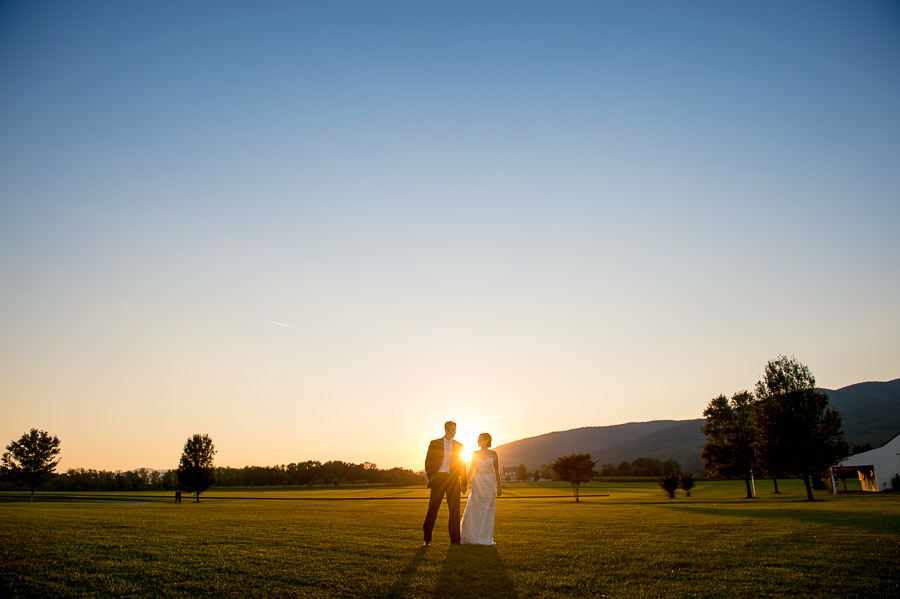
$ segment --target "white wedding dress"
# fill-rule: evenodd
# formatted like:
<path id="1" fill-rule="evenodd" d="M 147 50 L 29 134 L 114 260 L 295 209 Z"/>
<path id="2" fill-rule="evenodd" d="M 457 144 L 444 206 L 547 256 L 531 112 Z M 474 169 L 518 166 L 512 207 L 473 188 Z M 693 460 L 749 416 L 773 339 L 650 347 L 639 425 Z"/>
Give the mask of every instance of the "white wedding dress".
<path id="1" fill-rule="evenodd" d="M 495 514 L 495 501 L 496 497 L 494 463 L 493 457 L 483 459 L 477 456 L 473 456 L 473 475 L 470 480 L 471 492 L 468 498 L 461 523 L 461 544 L 468 544 L 492 545 Z"/>

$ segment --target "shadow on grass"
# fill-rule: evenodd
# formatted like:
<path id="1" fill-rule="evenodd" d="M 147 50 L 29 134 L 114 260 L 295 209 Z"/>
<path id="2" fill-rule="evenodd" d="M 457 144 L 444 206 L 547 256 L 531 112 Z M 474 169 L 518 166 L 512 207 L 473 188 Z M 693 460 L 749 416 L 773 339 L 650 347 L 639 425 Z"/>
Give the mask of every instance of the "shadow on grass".
<path id="1" fill-rule="evenodd" d="M 451 545 L 449 549 L 434 589 L 433 597 L 450 598 L 471 597 L 497 599 L 513 599 L 517 598 L 514 586 L 501 561 L 495 546 L 467 545 Z"/>
<path id="2" fill-rule="evenodd" d="M 408 588 L 421 562 L 425 556 L 427 551 L 427 547 L 421 547 L 412 557 L 397 579 L 387 592 L 385 596 L 389 598 L 402 597 Z"/>
<path id="3" fill-rule="evenodd" d="M 721 507 L 717 508 L 669 506 L 669 509 L 674 509 L 696 514 L 702 514 L 714 516 L 790 520 L 797 522 L 852 527 L 875 532 L 893 532 L 900 533 L 900 517 L 884 514 L 863 513 L 847 511 L 833 511 L 772 508 L 763 507 L 751 508 Z M 805 505 L 812 505 L 805 501 Z"/>

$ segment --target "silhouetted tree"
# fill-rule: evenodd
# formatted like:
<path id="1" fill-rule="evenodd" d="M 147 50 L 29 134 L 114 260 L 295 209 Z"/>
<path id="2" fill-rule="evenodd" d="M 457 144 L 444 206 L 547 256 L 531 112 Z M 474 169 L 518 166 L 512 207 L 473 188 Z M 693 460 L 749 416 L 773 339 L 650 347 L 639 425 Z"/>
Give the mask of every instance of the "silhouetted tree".
<path id="1" fill-rule="evenodd" d="M 685 491 L 687 497 L 691 497 L 691 491 L 695 485 L 695 481 L 693 475 L 689 473 L 684 473 L 679 476 L 679 488 Z"/>
<path id="2" fill-rule="evenodd" d="M 33 501 L 34 493 L 37 487 L 53 477 L 55 469 L 59 462 L 56 458 L 60 453 L 60 440 L 55 436 L 50 436 L 47 432 L 32 428 L 29 432 L 22 435 L 18 441 L 13 441 L 5 447 L 7 451 L 3 454 L 0 468 L 3 478 L 23 483 L 30 488 L 30 501 Z"/>
<path id="3" fill-rule="evenodd" d="M 517 480 L 521 482 L 527 481 L 528 477 L 528 470 L 524 464 L 520 464 L 517 468 Z"/>
<path id="4" fill-rule="evenodd" d="M 815 380 L 808 368 L 794 359 L 780 355 L 773 360 L 767 361 L 763 376 L 756 384 L 756 395 L 760 408 L 771 399 L 798 390 L 815 388 Z M 782 473 L 775 469 L 777 462 L 771 454 L 771 447 L 767 439 L 760 438 L 758 430 L 755 448 L 757 456 L 757 462 L 767 475 L 772 477 L 774 486 L 774 493 L 779 494 L 777 479 Z"/>
<path id="5" fill-rule="evenodd" d="M 199 502 L 200 493 L 210 488 L 215 482 L 215 468 L 213 462 L 213 457 L 216 452 L 212 441 L 208 435 L 195 434 L 185 442 L 177 474 L 178 482 L 181 490 L 190 493 L 196 493 L 196 501 Z"/>
<path id="6" fill-rule="evenodd" d="M 723 394 L 713 398 L 703 413 L 706 421 L 702 428 L 707 440 L 701 452 L 701 459 L 708 474 L 713 477 L 739 476 L 744 479 L 748 498 L 753 498 L 751 483 L 752 471 L 755 464 L 755 433 L 753 417 L 754 404 L 753 395 L 745 390 L 733 395 L 730 402 Z"/>
<path id="7" fill-rule="evenodd" d="M 840 414 L 828 404 L 828 398 L 825 393 L 815 390 L 793 391 L 779 398 L 771 398 L 761 402 L 756 420 L 760 438 L 766 449 L 766 457 L 770 471 L 786 473 L 803 479 L 809 501 L 813 501 L 811 478 L 826 470 L 847 454 L 847 446 L 842 433 Z"/>
<path id="8" fill-rule="evenodd" d="M 674 474 L 669 474 L 659 477 L 658 482 L 659 486 L 666 492 L 669 498 L 675 498 L 675 493 L 679 486 L 679 475 L 672 473 Z"/>
<path id="9" fill-rule="evenodd" d="M 589 481 L 592 476 L 596 474 L 594 470 L 595 462 L 589 453 L 574 453 L 570 455 L 558 458 L 551 467 L 556 479 L 571 483 L 576 501 L 579 502 L 580 496 L 580 485 Z"/>
<path id="10" fill-rule="evenodd" d="M 755 416 L 757 439 L 757 452 L 769 473 L 784 473 L 803 478 L 809 502 L 814 500 L 810 478 L 826 469 L 848 454 L 848 448 L 842 432 L 840 413 L 829 405 L 828 396 L 815 388 L 815 380 L 809 369 L 792 358 L 780 356 L 767 364 L 764 376 L 757 384 L 758 401 Z"/>

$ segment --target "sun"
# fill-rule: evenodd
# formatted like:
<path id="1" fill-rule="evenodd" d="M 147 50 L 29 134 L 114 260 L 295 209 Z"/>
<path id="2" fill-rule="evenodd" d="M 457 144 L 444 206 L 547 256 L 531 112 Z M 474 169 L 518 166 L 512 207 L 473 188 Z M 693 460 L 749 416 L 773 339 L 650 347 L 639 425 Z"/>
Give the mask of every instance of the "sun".
<path id="1" fill-rule="evenodd" d="M 461 423 L 457 423 L 457 431 L 455 439 L 464 445 L 463 458 L 470 464 L 472 453 L 478 449 L 477 441 L 480 431 L 476 430 L 470 426 L 467 426 Z"/>

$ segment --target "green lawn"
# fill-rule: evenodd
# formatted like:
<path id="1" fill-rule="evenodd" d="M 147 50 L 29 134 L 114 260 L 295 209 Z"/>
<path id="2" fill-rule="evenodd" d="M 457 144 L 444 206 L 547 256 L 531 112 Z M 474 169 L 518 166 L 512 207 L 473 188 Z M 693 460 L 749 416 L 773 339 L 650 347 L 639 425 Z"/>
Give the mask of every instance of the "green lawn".
<path id="1" fill-rule="evenodd" d="M 782 495 L 771 495 L 771 482 L 760 482 L 758 499 L 744 500 L 742 482 L 700 482 L 690 496 L 669 500 L 651 483 L 593 483 L 583 488 L 582 503 L 575 504 L 568 487 L 550 483 L 509 484 L 498 504 L 494 547 L 450 546 L 446 531 L 446 507 L 442 510 L 432 547 L 421 548 L 421 529 L 427 493 L 424 488 L 356 488 L 262 491 L 255 489 L 209 492 L 198 503 L 173 504 L 171 494 L 152 493 L 102 497 L 41 494 L 36 502 L 12 501 L 22 496 L 0 494 L 0 552 L 0 597 L 158 596 L 163 597 L 603 597 L 786 597 L 791 596 L 900 597 L 900 494 L 819 494 L 820 501 L 808 503 L 800 481 L 781 481 Z M 142 500 L 146 503 L 117 503 L 101 499 Z"/>

